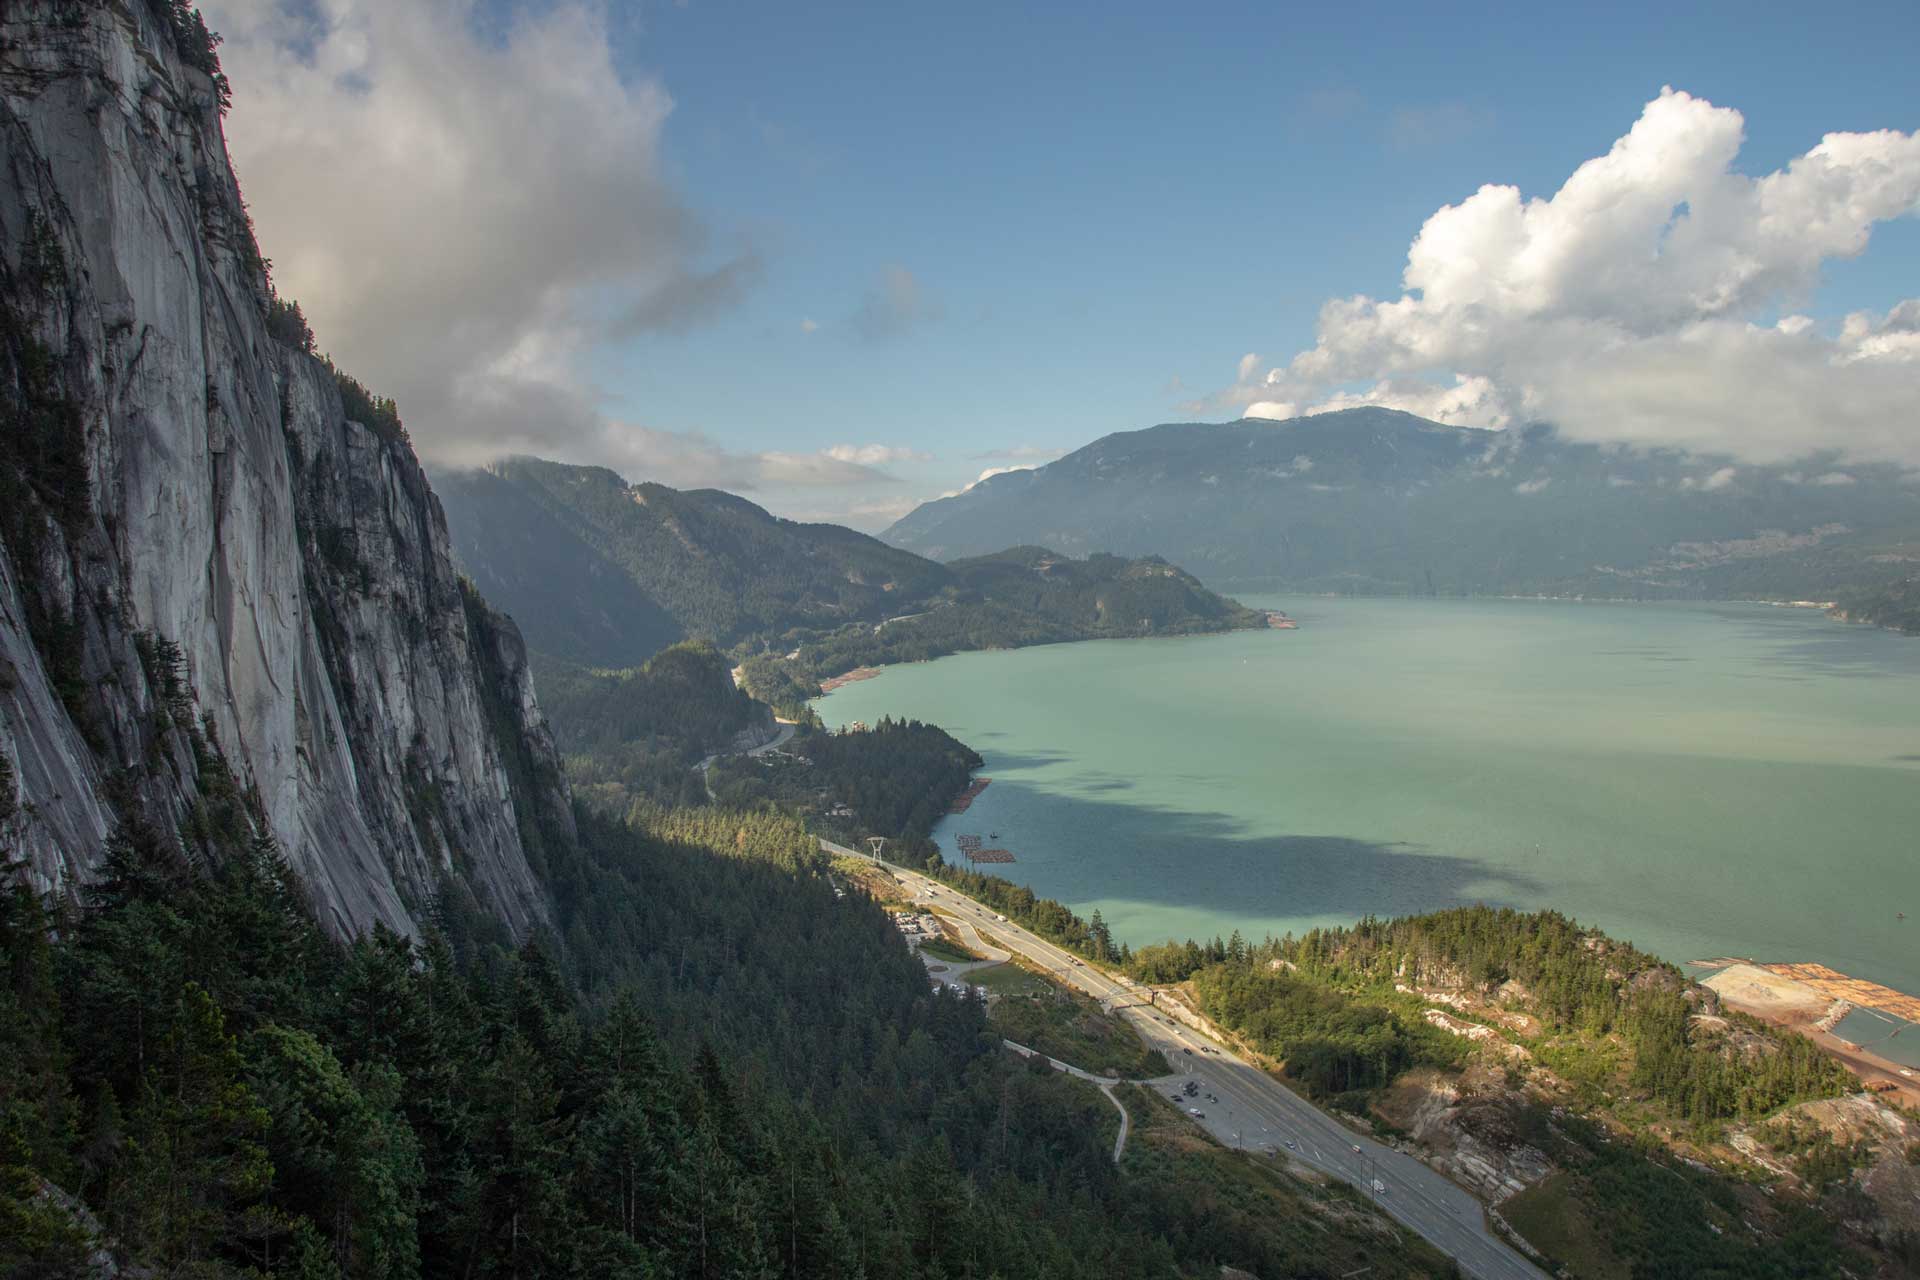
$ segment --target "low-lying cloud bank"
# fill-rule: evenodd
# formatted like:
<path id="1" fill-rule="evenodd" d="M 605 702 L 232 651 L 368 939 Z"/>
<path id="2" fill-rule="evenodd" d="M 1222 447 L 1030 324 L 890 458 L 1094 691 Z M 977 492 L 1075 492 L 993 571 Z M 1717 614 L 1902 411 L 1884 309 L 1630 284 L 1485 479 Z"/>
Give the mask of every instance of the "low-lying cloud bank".
<path id="1" fill-rule="evenodd" d="M 1551 198 L 1524 199 L 1517 187 L 1490 185 L 1429 217 L 1410 248 L 1401 298 L 1332 298 L 1321 307 L 1316 345 L 1261 376 L 1258 357 L 1243 357 L 1237 384 L 1203 404 L 1275 419 L 1368 403 L 1400 408 L 1445 422 L 1492 427 L 1547 420 L 1571 437 L 1727 453 L 1754 462 L 1773 462 L 1830 449 L 1855 458 L 1920 463 L 1920 299 L 1905 300 L 1884 313 L 1856 312 L 1828 332 L 1793 310 L 1813 296 L 1823 263 L 1864 253 L 1874 224 L 1920 212 L 1920 133 L 1834 133 L 1778 171 L 1754 179 L 1733 171 L 1745 134 L 1742 114 L 1666 88 L 1607 154 L 1583 163 Z"/>

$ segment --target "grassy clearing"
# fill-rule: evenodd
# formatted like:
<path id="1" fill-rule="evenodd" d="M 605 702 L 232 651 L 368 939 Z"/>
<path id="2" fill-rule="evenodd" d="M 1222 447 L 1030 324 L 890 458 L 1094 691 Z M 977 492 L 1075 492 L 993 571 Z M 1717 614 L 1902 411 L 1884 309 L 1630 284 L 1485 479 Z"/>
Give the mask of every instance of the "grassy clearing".
<path id="1" fill-rule="evenodd" d="M 1632 1267 L 1608 1248 L 1604 1234 L 1597 1229 L 1581 1196 L 1576 1193 L 1574 1176 L 1558 1172 L 1504 1202 L 1500 1213 L 1529 1243 L 1570 1270 L 1573 1275 L 1592 1280 L 1630 1280 Z"/>
<path id="2" fill-rule="evenodd" d="M 966 963 L 981 960 L 981 956 L 946 939 L 928 939 L 920 943 L 920 950 L 925 954 L 950 963 Z"/>
<path id="3" fill-rule="evenodd" d="M 1040 986 L 1030 994 L 1008 994 L 994 1002 L 988 1018 L 1002 1036 L 1091 1072 L 1133 1079 L 1165 1075 L 1172 1070 L 1161 1052 L 1146 1047 L 1132 1028 L 1115 1016 L 1103 1012 L 1095 1001 L 1042 980 L 1025 970 L 1015 970 Z M 998 980 L 1010 985 L 1020 979 L 1003 976 Z"/>
<path id="4" fill-rule="evenodd" d="M 891 873 L 861 859 L 840 856 L 834 858 L 830 864 L 832 871 L 845 882 L 863 890 L 876 901 L 884 903 L 906 903 L 910 895 Z"/>
<path id="5" fill-rule="evenodd" d="M 1031 997 L 1048 993 L 1053 987 L 1046 979 L 1016 964 L 1004 963 L 972 972 L 969 976 L 969 981 L 986 988 L 992 995 L 1013 997 Z"/>

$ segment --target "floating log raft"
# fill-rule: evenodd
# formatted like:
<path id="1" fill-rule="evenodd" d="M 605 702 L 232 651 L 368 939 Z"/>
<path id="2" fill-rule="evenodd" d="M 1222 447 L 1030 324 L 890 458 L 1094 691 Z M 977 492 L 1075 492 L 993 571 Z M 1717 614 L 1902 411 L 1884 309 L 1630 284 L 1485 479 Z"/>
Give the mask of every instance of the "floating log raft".
<path id="1" fill-rule="evenodd" d="M 1823 965 L 1807 963 L 1773 963 L 1760 966 L 1768 971 L 1810 987 L 1824 996 L 1879 1010 L 1911 1022 L 1920 1022 L 1920 999 L 1876 983 L 1851 977 Z"/>
<path id="2" fill-rule="evenodd" d="M 977 834 L 963 833 L 955 836 L 955 842 L 960 851 L 965 855 L 970 863 L 1013 863 L 1015 859 L 1011 851 L 1003 848 L 983 848 L 983 838 Z"/>
<path id="3" fill-rule="evenodd" d="M 960 814 L 966 812 L 974 801 L 991 783 L 992 778 L 974 778 L 968 786 L 952 803 L 949 810 L 949 814 Z"/>

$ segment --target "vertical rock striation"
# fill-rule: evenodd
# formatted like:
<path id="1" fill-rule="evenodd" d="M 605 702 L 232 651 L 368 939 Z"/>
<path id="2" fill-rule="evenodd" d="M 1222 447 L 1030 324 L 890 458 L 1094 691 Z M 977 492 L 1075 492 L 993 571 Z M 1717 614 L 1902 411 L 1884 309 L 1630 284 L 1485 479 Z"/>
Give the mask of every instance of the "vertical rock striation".
<path id="1" fill-rule="evenodd" d="M 565 791 L 517 632 L 462 585 L 451 564 L 443 515 L 403 434 L 348 418 L 330 366 L 268 334 L 268 281 L 225 153 L 216 81 L 183 60 L 163 5 L 145 0 L 9 0 L 0 11 L 0 753 L 0 824 L 41 888 L 70 888 L 89 875 L 116 820 L 138 815 L 192 844 L 225 812 L 276 837 L 330 927 L 345 934 L 379 922 L 413 933 L 440 894 L 457 892 L 522 935 L 546 917 L 537 865 L 542 840 L 572 838 Z"/>

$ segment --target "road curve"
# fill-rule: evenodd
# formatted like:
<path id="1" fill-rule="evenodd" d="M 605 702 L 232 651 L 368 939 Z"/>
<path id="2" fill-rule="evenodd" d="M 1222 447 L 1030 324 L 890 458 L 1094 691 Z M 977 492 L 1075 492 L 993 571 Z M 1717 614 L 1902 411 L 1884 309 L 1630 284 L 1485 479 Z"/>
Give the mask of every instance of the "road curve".
<path id="1" fill-rule="evenodd" d="M 1117 1077 L 1099 1076 L 1003 1037 L 1003 1046 L 1009 1050 L 1028 1058 L 1042 1057 L 1053 1069 L 1094 1084 L 1120 1114 L 1120 1123 L 1112 1158 L 1116 1165 L 1121 1161 L 1130 1128 L 1130 1117 L 1125 1107 L 1111 1090 L 1122 1081 Z"/>
<path id="2" fill-rule="evenodd" d="M 992 941 L 978 931 L 972 922 L 962 916 L 949 914 L 945 917 L 950 919 L 965 941 L 971 939 L 967 944 L 987 961 L 993 963 L 1004 963 L 1011 959 L 1010 952 L 994 945 Z"/>
<path id="3" fill-rule="evenodd" d="M 709 776 L 710 767 L 719 759 L 728 755 L 740 754 L 752 757 L 759 757 L 786 744 L 794 737 L 798 727 L 797 722 L 776 717 L 777 730 L 774 738 L 758 746 L 737 752 L 731 751 L 716 752 L 705 757 L 693 767 L 701 774 L 709 802 L 717 800 Z"/>
<path id="4" fill-rule="evenodd" d="M 1192 1078 L 1215 1098 L 1202 1122 L 1216 1137 L 1242 1148 L 1290 1159 L 1343 1180 L 1368 1193 L 1380 1208 L 1455 1259 L 1463 1270 L 1481 1280 L 1545 1280 L 1546 1274 L 1491 1231 L 1482 1204 L 1471 1194 L 1415 1158 L 1348 1128 L 1215 1039 L 1152 1009 L 1152 990 L 1109 974 L 996 914 L 948 885 L 898 865 L 821 838 L 821 849 L 883 866 L 918 896 L 939 903 L 1062 981 L 1090 995 L 1135 1028 L 1150 1047 L 1160 1049 L 1179 1071 L 1154 1083 L 1164 1089 Z M 1371 1190 L 1376 1179 L 1385 1191 Z"/>

